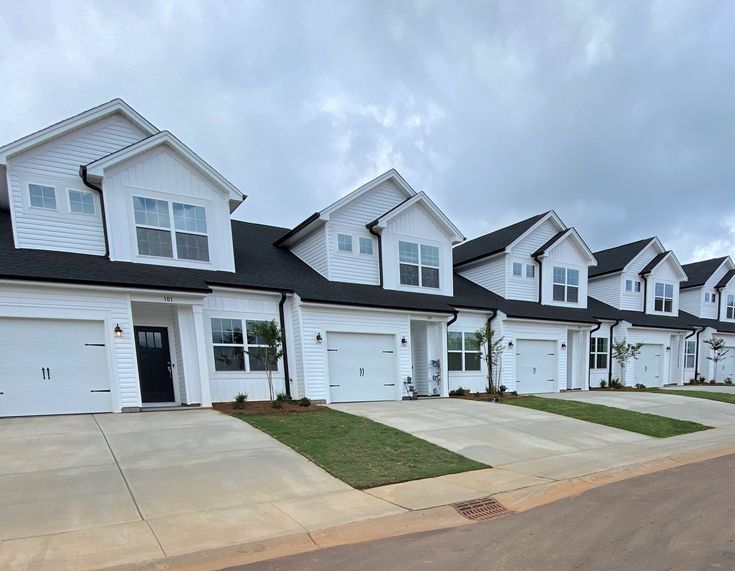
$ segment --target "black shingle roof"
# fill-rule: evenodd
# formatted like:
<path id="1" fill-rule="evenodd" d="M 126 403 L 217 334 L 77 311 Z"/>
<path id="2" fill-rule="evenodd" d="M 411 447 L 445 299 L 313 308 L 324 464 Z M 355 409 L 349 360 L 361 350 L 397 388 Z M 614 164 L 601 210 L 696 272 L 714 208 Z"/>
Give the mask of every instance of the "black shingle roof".
<path id="1" fill-rule="evenodd" d="M 651 273 L 661 262 L 669 253 L 668 251 L 657 254 L 640 272 L 640 276 L 644 276 Z"/>
<path id="2" fill-rule="evenodd" d="M 598 262 L 598 266 L 589 268 L 589 277 L 599 276 L 623 270 L 626 265 L 649 243 L 655 238 L 648 238 L 642 240 L 595 252 L 594 255 Z"/>
<path id="3" fill-rule="evenodd" d="M 565 235 L 573 229 L 569 228 L 565 230 L 561 230 L 535 251 L 532 255 L 534 258 L 543 254 Z"/>
<path id="4" fill-rule="evenodd" d="M 722 288 L 726 286 L 735 276 L 735 269 L 731 270 L 729 270 L 720 280 L 716 286 L 718 288 Z"/>
<path id="5" fill-rule="evenodd" d="M 691 330 L 696 326 L 702 327 L 706 326 L 705 320 L 700 319 L 693 315 L 680 311 L 678 316 L 653 315 L 637 311 L 619 310 L 594 298 L 589 297 L 588 300 L 588 311 L 590 315 L 598 319 L 627 321 L 635 326 L 642 327 L 687 330 Z"/>
<path id="6" fill-rule="evenodd" d="M 545 212 L 532 217 L 458 245 L 453 250 L 454 262 L 455 266 L 483 258 L 502 251 L 509 245 L 522 235 L 541 219 L 550 212 Z"/>
<path id="7" fill-rule="evenodd" d="M 727 258 L 721 257 L 688 264 L 682 266 L 688 277 L 688 281 L 681 285 L 681 289 L 703 286 L 706 282 Z"/>

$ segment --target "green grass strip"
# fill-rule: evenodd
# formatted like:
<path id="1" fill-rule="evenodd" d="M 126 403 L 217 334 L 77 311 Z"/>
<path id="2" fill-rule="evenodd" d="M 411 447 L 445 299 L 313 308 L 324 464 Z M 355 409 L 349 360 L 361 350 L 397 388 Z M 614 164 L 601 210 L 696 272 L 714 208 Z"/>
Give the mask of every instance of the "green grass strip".
<path id="1" fill-rule="evenodd" d="M 317 412 L 284 414 L 261 414 L 238 417 L 287 445 L 346 483 L 359 489 L 486 468 L 489 467 L 401 431 L 361 417 L 325 408 Z"/>
<path id="2" fill-rule="evenodd" d="M 612 407 L 569 400 L 530 396 L 521 398 L 506 400 L 502 403 L 561 415 L 577 419 L 659 438 L 663 438 L 695 432 L 712 428 L 698 423 L 651 414 L 638 412 Z"/>
<path id="3" fill-rule="evenodd" d="M 727 403 L 731 404 L 735 404 L 735 393 L 714 392 L 716 391 L 680 390 L 654 389 L 650 389 L 646 392 L 651 392 L 656 393 L 704 399 Z"/>

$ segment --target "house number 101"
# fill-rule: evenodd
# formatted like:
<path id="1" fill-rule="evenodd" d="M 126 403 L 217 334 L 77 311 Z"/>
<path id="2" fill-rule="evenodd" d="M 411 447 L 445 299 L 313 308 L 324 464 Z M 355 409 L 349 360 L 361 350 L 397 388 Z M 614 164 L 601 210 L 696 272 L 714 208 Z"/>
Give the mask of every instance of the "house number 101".
<path id="1" fill-rule="evenodd" d="M 168 302 L 169 303 L 173 302 L 173 297 L 171 296 L 163 296 L 164 302 Z"/>

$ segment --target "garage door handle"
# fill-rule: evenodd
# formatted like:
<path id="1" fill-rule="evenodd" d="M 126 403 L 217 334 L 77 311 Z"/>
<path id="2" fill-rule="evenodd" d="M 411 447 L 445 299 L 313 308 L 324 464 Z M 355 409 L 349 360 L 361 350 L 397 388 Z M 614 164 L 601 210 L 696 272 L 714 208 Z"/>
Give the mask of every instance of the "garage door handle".
<path id="1" fill-rule="evenodd" d="M 384 386 L 395 386 L 395 383 L 391 383 L 389 384 L 384 384 Z"/>
<path id="2" fill-rule="evenodd" d="M 90 390 L 90 392 L 95 393 L 109 393 L 111 392 L 110 389 L 102 389 L 96 390 L 92 389 L 94 390 Z"/>
<path id="3" fill-rule="evenodd" d="M 46 379 L 45 369 L 42 367 L 41 369 L 43 377 L 43 380 L 47 380 Z"/>
<path id="4" fill-rule="evenodd" d="M 331 384 L 328 386 L 333 387 L 338 387 L 341 385 L 337 384 Z"/>
<path id="5" fill-rule="evenodd" d="M 555 380 L 553 379 L 547 379 L 547 382 L 555 382 Z"/>
<path id="6" fill-rule="evenodd" d="M 47 367 L 46 369 L 48 380 L 51 380 L 51 376 L 50 369 Z"/>

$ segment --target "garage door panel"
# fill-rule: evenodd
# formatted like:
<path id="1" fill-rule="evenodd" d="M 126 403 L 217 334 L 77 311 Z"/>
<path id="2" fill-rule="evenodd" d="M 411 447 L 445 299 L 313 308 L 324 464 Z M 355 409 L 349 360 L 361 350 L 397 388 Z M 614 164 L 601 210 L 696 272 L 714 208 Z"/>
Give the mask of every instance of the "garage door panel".
<path id="1" fill-rule="evenodd" d="M 558 373 L 556 347 L 556 340 L 534 340 L 522 339 L 516 341 L 516 378 L 518 385 L 517 390 L 521 394 L 557 392 L 557 377 Z"/>
<path id="2" fill-rule="evenodd" d="M 103 322 L 39 319 L 0 318 L 0 400 L 0 416 L 55 414 L 95 412 L 108 412 L 112 410 L 112 405 Z"/>
<path id="3" fill-rule="evenodd" d="M 663 356 L 664 352 L 663 345 L 651 344 L 644 344 L 641 348 L 638 358 L 634 362 L 634 373 L 635 382 L 642 384 L 648 387 L 662 386 Z"/>
<path id="4" fill-rule="evenodd" d="M 735 380 L 735 347 L 731 346 L 728 346 L 724 348 L 727 352 L 722 360 L 718 362 L 717 367 L 718 370 L 716 375 L 717 381 L 721 382 L 728 378 Z"/>
<path id="5" fill-rule="evenodd" d="M 330 393 L 331 402 L 395 400 L 397 388 L 394 337 L 389 335 L 347 333 L 328 333 L 327 343 Z"/>

